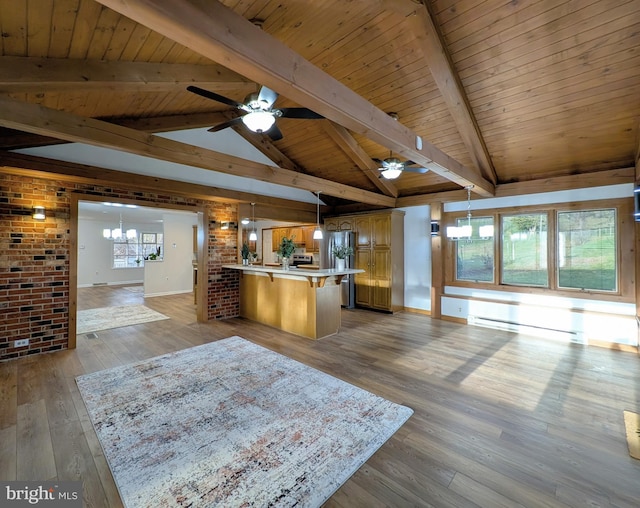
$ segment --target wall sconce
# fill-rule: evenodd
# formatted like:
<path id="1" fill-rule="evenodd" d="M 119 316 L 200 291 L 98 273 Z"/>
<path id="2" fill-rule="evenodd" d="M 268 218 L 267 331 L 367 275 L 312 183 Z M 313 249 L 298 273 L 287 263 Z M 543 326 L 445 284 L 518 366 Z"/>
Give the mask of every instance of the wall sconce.
<path id="1" fill-rule="evenodd" d="M 33 208 L 33 213 L 32 215 L 33 219 L 38 220 L 45 220 L 46 218 L 45 211 L 45 207 L 41 206 L 36 206 L 34 207 Z"/>
<path id="2" fill-rule="evenodd" d="M 438 236 L 440 232 L 440 226 L 439 222 L 434 220 L 435 221 L 431 221 L 431 229 L 430 233 L 432 237 Z"/>

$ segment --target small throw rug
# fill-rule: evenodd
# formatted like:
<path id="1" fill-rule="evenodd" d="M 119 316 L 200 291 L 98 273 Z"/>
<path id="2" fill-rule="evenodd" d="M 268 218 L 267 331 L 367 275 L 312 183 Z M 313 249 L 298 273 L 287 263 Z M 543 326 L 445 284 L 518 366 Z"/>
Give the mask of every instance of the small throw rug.
<path id="1" fill-rule="evenodd" d="M 278 506 L 319 507 L 414 413 L 411 409 L 394 403 L 234 335 L 229 338 L 128 365 L 80 376 L 76 380 L 125 506 L 130 507 L 186 506 L 195 507 L 257 507 Z"/>
<path id="2" fill-rule="evenodd" d="M 636 459 L 640 460 L 640 414 L 628 411 L 624 411 L 624 418 L 627 442 L 630 456 Z"/>
<path id="3" fill-rule="evenodd" d="M 134 293 L 139 294 L 144 293 L 144 286 L 142 285 L 139 285 L 135 286 L 126 286 L 122 288 L 132 293 Z"/>
<path id="4" fill-rule="evenodd" d="M 77 311 L 77 334 L 81 334 L 149 322 L 168 319 L 170 318 L 143 305 L 131 305 L 127 306 L 119 306 L 99 308 Z"/>

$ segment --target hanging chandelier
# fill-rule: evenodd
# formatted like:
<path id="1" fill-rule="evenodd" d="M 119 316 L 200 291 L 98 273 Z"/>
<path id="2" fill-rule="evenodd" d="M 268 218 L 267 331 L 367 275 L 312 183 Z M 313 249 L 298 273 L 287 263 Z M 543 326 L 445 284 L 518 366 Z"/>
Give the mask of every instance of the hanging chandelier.
<path id="1" fill-rule="evenodd" d="M 137 238 L 137 233 L 136 229 L 129 229 L 125 231 L 123 224 L 122 214 L 120 214 L 119 227 L 112 229 L 107 228 L 103 229 L 103 236 L 105 239 L 121 241 L 126 239 L 127 240 L 133 240 Z"/>
<path id="2" fill-rule="evenodd" d="M 471 241 L 472 234 L 471 217 L 472 219 L 471 208 L 471 191 L 474 186 L 470 185 L 466 187 L 467 193 L 467 224 L 460 226 L 461 225 L 453 226 L 448 226 L 446 229 L 446 235 L 448 239 L 456 241 L 456 240 L 465 239 Z"/>

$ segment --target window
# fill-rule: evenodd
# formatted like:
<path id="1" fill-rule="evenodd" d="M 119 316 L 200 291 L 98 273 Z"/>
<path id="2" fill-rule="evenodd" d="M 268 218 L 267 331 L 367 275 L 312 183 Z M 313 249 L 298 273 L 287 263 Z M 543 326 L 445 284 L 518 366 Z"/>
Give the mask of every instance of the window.
<path id="1" fill-rule="evenodd" d="M 547 244 L 548 218 L 546 213 L 535 213 L 504 216 L 502 218 L 502 284 L 548 287 L 549 282 L 548 271 L 548 253 Z"/>
<path id="2" fill-rule="evenodd" d="M 163 233 L 142 233 L 141 238 L 141 247 L 142 255 L 143 259 L 153 258 L 154 256 L 161 257 L 163 252 Z"/>
<path id="3" fill-rule="evenodd" d="M 617 291 L 617 272 L 616 209 L 603 209 L 566 212 L 558 212 L 558 243 L 557 247 L 558 273 L 558 287 L 562 288 L 585 289 L 605 291 Z"/>
<path id="4" fill-rule="evenodd" d="M 163 233 L 142 233 L 135 238 L 129 239 L 113 240 L 113 268 L 133 268 L 144 265 L 144 260 L 149 258 L 150 255 L 160 256 L 163 250 Z"/>
<path id="5" fill-rule="evenodd" d="M 493 235 L 494 221 L 493 217 L 479 217 L 470 219 L 464 218 L 458 219 L 456 225 L 460 227 L 470 224 L 472 229 L 472 234 L 470 239 L 461 239 L 456 242 L 456 280 L 462 280 L 484 282 L 493 282 L 494 278 L 494 248 Z"/>
<path id="6" fill-rule="evenodd" d="M 129 239 L 125 238 L 113 240 L 113 268 L 126 268 L 139 266 L 135 263 L 138 256 L 138 238 Z"/>

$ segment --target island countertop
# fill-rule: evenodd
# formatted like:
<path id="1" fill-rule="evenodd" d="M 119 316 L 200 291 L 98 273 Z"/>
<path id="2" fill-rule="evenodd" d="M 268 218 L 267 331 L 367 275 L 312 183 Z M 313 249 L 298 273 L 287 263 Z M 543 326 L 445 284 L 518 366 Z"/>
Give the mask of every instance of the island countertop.
<path id="1" fill-rule="evenodd" d="M 223 265 L 223 269 L 237 270 L 239 274 L 240 290 L 240 316 L 252 320 L 295 334 L 312 339 L 318 339 L 337 333 L 340 327 L 341 319 L 340 287 L 344 278 L 350 275 L 365 272 L 361 269 L 302 269 L 290 267 L 287 271 L 278 266 L 230 264 Z"/>
<path id="2" fill-rule="evenodd" d="M 361 269 L 345 269 L 341 270 L 335 269 L 302 269 L 295 267 L 291 267 L 287 270 L 274 266 L 250 265 L 235 264 L 231 265 L 222 265 L 222 268 L 253 272 L 258 272 L 307 278 L 310 277 L 319 277 L 342 276 L 351 274 L 362 273 L 365 271 Z"/>

